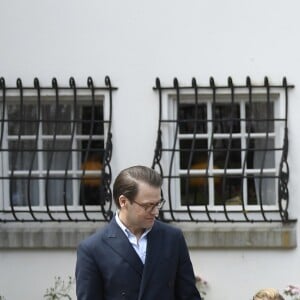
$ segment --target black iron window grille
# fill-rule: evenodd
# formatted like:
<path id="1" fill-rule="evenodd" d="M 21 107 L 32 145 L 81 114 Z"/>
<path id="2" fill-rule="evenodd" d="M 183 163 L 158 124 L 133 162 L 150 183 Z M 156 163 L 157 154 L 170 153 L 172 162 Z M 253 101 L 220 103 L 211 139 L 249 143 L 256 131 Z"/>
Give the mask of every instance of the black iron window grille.
<path id="1" fill-rule="evenodd" d="M 158 77 L 155 88 L 159 99 L 159 115 L 158 134 L 154 158 L 152 167 L 160 171 L 164 180 L 163 194 L 167 202 L 161 212 L 161 218 L 166 221 L 223 222 L 290 222 L 288 211 L 289 200 L 288 187 L 289 170 L 287 161 L 288 147 L 288 92 L 293 86 L 288 84 L 284 77 L 282 85 L 271 85 L 267 77 L 262 85 L 254 85 L 248 77 L 245 85 L 235 85 L 230 77 L 228 80 L 228 85 L 218 87 L 212 77 L 208 86 L 198 85 L 194 77 L 190 86 L 181 86 L 175 77 L 173 86 L 162 86 Z"/>
<path id="2" fill-rule="evenodd" d="M 55 221 L 53 222 L 72 221 L 108 221 L 111 217 L 112 198 L 110 186 L 111 180 L 112 133 L 111 129 L 112 107 L 112 98 L 113 92 L 116 88 L 111 86 L 110 77 L 105 77 L 105 86 L 97 87 L 90 76 L 87 81 L 87 86 L 77 86 L 74 78 L 70 78 L 68 86 L 59 86 L 57 80 L 53 78 L 51 86 L 41 86 L 39 80 L 35 77 L 33 86 L 23 86 L 21 79 L 18 79 L 15 87 L 7 87 L 4 78 L 0 78 L 0 162 L 1 166 L 0 199 L 0 222 Z"/>

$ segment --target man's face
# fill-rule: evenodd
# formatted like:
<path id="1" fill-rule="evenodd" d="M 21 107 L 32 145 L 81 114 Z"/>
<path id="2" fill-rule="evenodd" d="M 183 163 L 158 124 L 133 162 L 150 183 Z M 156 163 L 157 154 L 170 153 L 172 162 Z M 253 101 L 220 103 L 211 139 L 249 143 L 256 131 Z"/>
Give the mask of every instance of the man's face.
<path id="1" fill-rule="evenodd" d="M 122 222 L 134 233 L 142 232 L 145 229 L 151 228 L 153 226 L 155 219 L 159 212 L 157 207 L 154 206 L 161 202 L 161 189 L 159 188 L 153 187 L 143 182 L 139 182 L 139 190 L 137 195 L 132 204 L 126 197 L 122 196 L 119 199 L 121 208 L 120 215 L 119 215 Z"/>

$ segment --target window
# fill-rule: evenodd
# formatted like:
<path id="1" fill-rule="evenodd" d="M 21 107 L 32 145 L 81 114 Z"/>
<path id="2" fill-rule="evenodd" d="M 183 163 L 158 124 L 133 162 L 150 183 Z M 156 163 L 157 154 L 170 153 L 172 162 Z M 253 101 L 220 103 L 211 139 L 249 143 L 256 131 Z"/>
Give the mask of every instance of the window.
<path id="1" fill-rule="evenodd" d="M 288 87 L 285 79 L 282 86 L 271 86 L 266 78 L 264 85 L 254 87 L 248 77 L 246 86 L 234 86 L 230 78 L 227 86 L 216 87 L 212 78 L 210 87 L 198 87 L 194 79 L 190 87 L 180 87 L 176 78 L 173 87 L 161 87 L 158 79 L 156 89 L 158 91 L 160 103 L 159 132 L 153 167 L 158 167 L 165 179 L 164 192 L 169 200 L 169 208 L 163 212 L 162 217 L 177 220 L 218 221 L 282 221 L 287 219 L 287 204 L 288 200 L 287 185 L 288 168 L 287 161 L 287 97 Z"/>
<path id="2" fill-rule="evenodd" d="M 110 178 L 111 134 L 110 130 L 111 116 L 111 87 L 103 88 L 94 87 L 92 79 L 88 78 L 88 87 L 76 87 L 74 79 L 70 78 L 70 87 L 58 87 L 55 78 L 52 87 L 41 88 L 36 78 L 34 88 L 23 88 L 20 79 L 17 83 L 17 88 L 6 88 L 3 78 L 1 82 L 2 92 L 0 112 L 1 118 L 1 154 L 0 159 L 2 174 L 1 189 L 3 212 L 9 214 L 15 220 L 73 220 L 90 219 L 88 212 L 96 212 L 101 207 L 104 217 L 109 217 L 111 204 L 110 185 Z M 110 84 L 109 78 L 105 80 Z"/>

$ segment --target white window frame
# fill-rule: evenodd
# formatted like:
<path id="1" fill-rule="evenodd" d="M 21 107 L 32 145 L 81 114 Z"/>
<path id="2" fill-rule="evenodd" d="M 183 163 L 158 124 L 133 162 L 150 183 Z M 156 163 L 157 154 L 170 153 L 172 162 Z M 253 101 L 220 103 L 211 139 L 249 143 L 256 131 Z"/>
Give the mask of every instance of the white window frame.
<path id="1" fill-rule="evenodd" d="M 9 183 L 9 179 L 1 180 L 0 187 L 0 207 L 2 211 L 11 211 L 10 202 Z M 109 120 L 109 91 L 94 89 L 95 102 L 103 104 L 103 120 Z M 48 210 L 45 204 L 45 187 L 44 180 L 39 180 L 39 205 L 32 205 L 31 208 L 33 212 L 44 212 Z M 82 177 L 84 171 L 75 167 L 80 165 L 80 155 L 76 155 L 75 151 L 71 149 L 72 153 L 72 159 L 71 157 L 72 167 L 67 171 L 68 176 Z M 72 113 L 74 113 L 73 108 L 73 100 L 74 98 L 72 89 L 66 89 L 59 92 L 59 103 L 62 104 L 70 102 Z M 80 180 L 72 180 L 73 203 L 67 206 L 71 209 L 79 208 L 79 190 Z M 91 103 L 91 90 L 77 88 L 77 103 L 81 105 L 87 103 Z M 2 151 L 0 155 L 1 176 L 6 177 L 10 175 L 8 153 Z M 41 105 L 55 101 L 55 97 L 54 90 L 49 89 L 41 90 Z M 6 90 L 6 105 L 15 102 L 20 103 L 20 95 L 17 89 Z M 36 90 L 31 89 L 23 91 L 24 106 L 27 103 L 37 102 L 37 95 Z M 38 151 L 38 169 L 33 171 L 32 174 L 43 177 L 46 175 L 47 171 L 43 166 L 42 152 Z M 19 136 L 8 136 L 7 122 L 4 122 L 3 147 L 8 149 L 8 141 L 17 140 Z M 108 124 L 104 122 L 104 135 L 94 135 L 93 139 L 103 140 L 105 148 Z M 59 205 L 48 206 L 54 214 L 65 211 L 65 206 L 63 204 Z M 75 144 L 89 137 L 88 135 L 75 134 L 72 148 L 76 147 Z M 45 139 L 52 140 L 52 135 L 42 135 L 40 129 L 38 139 L 39 147 Z M 14 206 L 14 210 L 17 211 L 27 212 L 23 215 L 28 215 L 29 207 L 25 205 L 23 206 Z M 56 138 L 58 141 L 69 140 L 71 137 L 71 135 L 57 135 Z M 50 175 L 65 175 L 65 170 L 51 170 Z M 13 172 L 26 178 L 26 174 L 28 174 L 30 170 L 19 170 Z M 23 135 L 21 140 L 35 140 L 36 135 Z M 101 170 L 99 171 L 86 171 L 85 174 L 96 175 L 101 175 Z M 99 207 L 89 205 L 86 209 L 99 211 Z M 7 119 L 7 108 L 5 117 Z M 0 133 L 2 124 L 0 122 Z M 0 113 L 2 116 L 2 110 Z"/>
<path id="2" fill-rule="evenodd" d="M 177 116 L 176 97 L 174 93 L 162 93 L 162 120 L 176 120 Z M 285 119 L 285 96 L 282 87 L 277 89 L 272 87 L 272 92 L 269 99 L 274 103 L 274 114 L 273 118 Z M 163 133 L 162 138 L 163 148 L 171 149 L 173 145 L 175 130 L 176 123 L 162 122 L 161 127 Z M 181 204 L 180 180 L 173 179 L 171 184 L 172 204 L 172 210 L 186 210 L 187 206 Z M 236 88 L 234 94 L 235 103 L 240 103 L 241 119 L 245 113 L 245 103 L 249 101 L 249 95 L 245 92 L 245 88 L 240 89 Z M 268 135 L 274 137 L 274 148 L 281 147 L 284 139 L 284 121 L 279 126 L 278 122 L 274 122 L 274 134 Z M 207 208 L 217 213 L 224 210 L 224 205 L 213 205 L 214 195 L 214 189 L 212 185 L 213 178 L 209 178 L 209 195 L 210 199 Z M 198 95 L 199 103 L 203 103 L 210 104 L 207 110 L 211 115 L 211 105 L 213 97 L 211 89 L 203 90 Z M 266 102 L 267 93 L 265 88 L 255 89 L 252 94 L 252 102 L 259 102 L 263 98 Z M 195 95 L 191 89 L 185 91 L 181 91 L 180 98 L 181 101 L 194 102 Z M 172 155 L 171 151 L 166 151 L 162 157 L 161 162 L 165 169 L 165 173 L 169 172 L 169 163 Z M 179 154 L 177 153 L 175 157 L 172 170 L 172 174 L 178 174 L 182 175 L 188 172 L 179 168 Z M 276 184 L 275 189 L 276 198 L 274 204 L 271 205 L 263 204 L 263 208 L 269 211 L 273 211 L 278 214 L 278 190 Z M 278 176 L 281 155 L 275 150 L 275 168 L 264 170 Z M 231 98 L 230 89 L 222 89 L 217 92 L 216 97 L 218 103 L 219 99 L 223 98 L 230 102 Z M 261 209 L 260 205 L 251 205 L 245 204 L 245 209 L 260 213 Z M 241 205 L 226 205 L 226 210 L 230 212 L 233 211 L 241 211 Z M 190 211 L 200 211 L 205 212 L 205 206 L 193 205 L 188 207 Z M 233 134 L 236 136 L 242 136 L 243 143 L 247 134 L 244 123 L 239 134 Z M 211 161 L 209 168 L 210 174 L 222 174 L 222 170 L 213 170 Z M 251 137 L 263 138 L 264 134 L 256 133 L 252 133 Z M 163 187 L 164 194 L 168 196 L 168 188 L 165 183 Z M 196 174 L 206 173 L 203 171 L 192 171 Z M 184 133 L 177 137 L 184 138 L 188 137 Z M 240 173 L 241 169 L 231 171 Z M 178 138 L 176 148 L 179 149 Z M 259 172 L 259 168 L 252 171 Z M 208 124 L 208 131 L 212 129 L 210 127 Z M 242 143 L 242 147 L 246 146 Z"/>

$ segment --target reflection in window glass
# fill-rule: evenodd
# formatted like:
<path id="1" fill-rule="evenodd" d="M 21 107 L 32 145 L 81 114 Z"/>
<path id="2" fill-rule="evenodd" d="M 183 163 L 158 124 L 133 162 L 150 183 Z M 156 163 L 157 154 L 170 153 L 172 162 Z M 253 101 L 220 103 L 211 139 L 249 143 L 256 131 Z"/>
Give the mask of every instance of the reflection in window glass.
<path id="1" fill-rule="evenodd" d="M 67 205 L 71 205 L 73 196 L 72 191 L 72 181 L 70 180 L 54 179 L 50 179 L 45 182 L 46 196 L 46 204 L 48 200 L 48 205 L 63 205 L 65 200 Z"/>
<path id="2" fill-rule="evenodd" d="M 65 204 L 70 205 L 80 204 L 91 205 L 102 203 L 103 199 L 103 189 L 101 185 L 101 176 L 104 147 L 103 101 L 96 101 L 92 106 L 90 101 L 78 102 L 75 109 L 73 102 L 69 101 L 65 103 L 48 102 L 41 105 L 41 112 L 39 116 L 37 105 L 24 100 L 24 104 L 16 103 L 9 104 L 7 108 L 8 156 L 9 173 L 11 177 L 9 187 L 11 202 L 14 206 L 24 206 L 56 205 L 60 206 Z M 83 180 L 79 180 L 84 169 L 86 173 Z M 76 197 L 73 191 L 77 191 Z"/>
<path id="3" fill-rule="evenodd" d="M 183 139 L 181 140 L 180 141 L 180 168 L 183 169 L 187 169 L 189 165 L 189 163 L 192 163 L 192 166 L 200 162 L 207 161 L 208 157 L 207 146 L 208 148 L 207 141 L 207 140 L 202 139 L 198 139 L 193 142 L 193 140 L 191 139 Z"/>
<path id="4" fill-rule="evenodd" d="M 45 151 L 43 152 L 43 156 L 44 160 L 43 161 L 45 169 L 56 170 L 60 170 L 71 169 L 71 160 L 70 156 L 71 154 L 69 150 L 70 150 L 70 141 L 52 140 L 50 141 L 44 141 L 43 144 L 43 148 Z"/>
<path id="5" fill-rule="evenodd" d="M 222 104 L 217 104 L 213 106 L 213 123 L 214 133 L 236 133 L 240 132 L 240 108 L 238 104 L 235 104 L 226 103 Z"/>
<path id="6" fill-rule="evenodd" d="M 206 106 L 207 105 L 201 104 L 196 107 L 194 106 L 196 105 L 186 104 L 181 104 L 179 107 L 179 127 L 180 133 L 206 133 L 207 131 L 207 115 Z"/>
<path id="7" fill-rule="evenodd" d="M 274 130 L 274 106 L 273 102 L 255 102 L 250 105 L 247 102 L 246 107 L 247 130 L 254 133 L 269 132 L 273 132 Z"/>
<path id="8" fill-rule="evenodd" d="M 101 139 L 87 140 L 83 140 L 80 145 L 81 151 L 80 169 L 84 170 L 85 174 L 80 185 L 80 205 L 98 205 L 103 204 L 104 198 L 104 192 L 102 184 L 102 171 L 103 165 L 102 165 L 104 149 L 104 141 L 102 137 Z M 104 132 L 103 122 L 101 121 L 103 113 L 103 107 L 99 106 L 95 107 L 95 106 L 90 107 L 82 106 L 82 120 L 79 124 L 79 127 L 83 134 L 90 135 L 102 136 Z"/>
<path id="9" fill-rule="evenodd" d="M 10 182 L 10 191 L 11 193 L 10 198 L 14 206 L 22 206 L 26 205 L 27 206 L 29 205 L 34 206 L 39 205 L 39 190 L 40 184 L 39 180 L 33 179 L 28 180 L 27 178 L 25 179 L 11 179 Z"/>
<path id="10" fill-rule="evenodd" d="M 214 152 L 214 165 L 218 167 L 220 169 L 236 169 L 241 168 L 241 140 L 239 139 L 232 139 L 228 138 L 226 139 L 214 139 L 214 148 L 213 146 Z"/>
<path id="11" fill-rule="evenodd" d="M 12 170 L 26 170 L 31 169 L 36 170 L 37 168 L 37 159 L 35 150 L 36 146 L 36 144 L 34 140 L 16 140 L 8 143 L 8 146 L 10 150 L 9 155 L 9 168 Z"/>
<path id="12" fill-rule="evenodd" d="M 7 106 L 8 126 L 8 134 L 11 135 L 19 135 L 17 134 L 26 135 L 31 135 L 35 134 L 38 128 L 38 122 L 36 122 L 37 118 L 38 111 L 37 110 L 37 106 L 33 105 L 24 105 L 20 107 L 20 104 L 11 104 Z"/>
<path id="13" fill-rule="evenodd" d="M 59 134 L 69 134 L 71 133 L 71 129 L 72 123 L 70 122 L 71 118 L 71 112 L 72 108 L 71 105 L 63 104 L 59 104 L 57 107 L 55 103 L 52 104 L 42 105 L 42 130 L 44 135 L 50 134 L 50 135 L 54 133 Z"/>
<path id="14" fill-rule="evenodd" d="M 182 177 L 180 182 L 181 198 L 181 205 L 240 205 L 244 204 L 248 205 L 267 204 L 274 204 L 276 199 L 275 186 L 275 159 L 276 153 L 274 135 L 274 104 L 270 102 L 259 103 L 237 102 L 233 104 L 229 102 L 212 103 L 208 101 L 197 105 L 189 103 L 181 104 L 179 108 L 178 120 L 180 128 L 179 146 L 180 150 L 179 156 L 180 170 L 188 172 L 188 178 Z M 188 134 L 202 134 L 189 137 Z"/>

